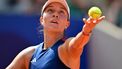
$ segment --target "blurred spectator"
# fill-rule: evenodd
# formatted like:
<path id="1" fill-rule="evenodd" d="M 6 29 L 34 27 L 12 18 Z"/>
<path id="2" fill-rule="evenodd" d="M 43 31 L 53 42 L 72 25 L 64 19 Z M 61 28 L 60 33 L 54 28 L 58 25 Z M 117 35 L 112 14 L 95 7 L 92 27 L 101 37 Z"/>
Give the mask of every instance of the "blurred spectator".
<path id="1" fill-rule="evenodd" d="M 0 0 L 0 13 L 11 14 L 39 14 L 42 12 L 40 10 L 43 5 L 45 2 L 46 1 L 48 0 Z"/>
<path id="2" fill-rule="evenodd" d="M 8 7 L 7 4 L 7 0 L 0 0 L 0 13 L 2 13 L 6 11 L 7 11 Z"/>
<path id="3" fill-rule="evenodd" d="M 7 2 L 10 7 L 11 5 L 11 7 L 16 5 L 18 2 L 17 0 L 8 0 Z"/>
<path id="4" fill-rule="evenodd" d="M 0 8 L 1 9 L 0 11 L 1 13 L 10 14 L 14 14 L 12 13 L 16 14 L 20 13 L 18 14 L 27 12 L 27 10 L 28 10 L 32 7 L 31 0 L 1 0 L 0 3 L 1 7 Z"/>

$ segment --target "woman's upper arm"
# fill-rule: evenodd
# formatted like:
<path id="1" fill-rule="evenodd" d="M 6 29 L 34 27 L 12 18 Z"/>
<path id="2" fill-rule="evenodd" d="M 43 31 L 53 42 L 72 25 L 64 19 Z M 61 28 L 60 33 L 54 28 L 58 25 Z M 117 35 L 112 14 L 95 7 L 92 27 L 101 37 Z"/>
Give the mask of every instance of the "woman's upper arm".
<path id="1" fill-rule="evenodd" d="M 75 37 L 72 37 L 68 38 L 62 46 L 63 49 L 67 51 L 65 52 L 69 54 L 67 55 L 73 58 L 77 58 L 78 57 L 79 58 L 83 50 L 83 47 L 82 49 L 79 47 L 77 47 L 81 45 L 77 45 L 76 47 L 73 45 Z"/>
<path id="2" fill-rule="evenodd" d="M 29 67 L 27 65 L 29 64 L 29 60 L 30 60 L 35 49 L 35 47 L 29 47 L 27 48 L 22 51 L 16 56 L 12 62 L 6 69 L 27 69 Z"/>

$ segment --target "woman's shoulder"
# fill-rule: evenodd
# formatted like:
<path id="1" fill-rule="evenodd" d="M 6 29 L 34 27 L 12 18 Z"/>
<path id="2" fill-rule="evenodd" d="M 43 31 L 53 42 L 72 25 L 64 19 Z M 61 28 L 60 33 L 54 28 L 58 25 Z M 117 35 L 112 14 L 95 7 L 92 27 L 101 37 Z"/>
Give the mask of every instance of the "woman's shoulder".
<path id="1" fill-rule="evenodd" d="M 41 43 L 35 46 L 30 46 L 21 51 L 20 54 L 24 57 L 26 58 L 24 59 L 30 59 L 32 56 L 36 48 L 40 46 Z"/>
<path id="2" fill-rule="evenodd" d="M 28 55 L 33 53 L 38 46 L 31 46 L 26 48 L 21 52 L 25 55 Z"/>
<path id="3" fill-rule="evenodd" d="M 23 54 L 25 55 L 23 55 L 25 60 L 26 68 L 27 69 L 29 68 L 29 63 L 32 57 L 35 50 L 38 46 L 29 46 L 31 47 L 27 47 L 27 48 L 23 50 Z"/>
<path id="4" fill-rule="evenodd" d="M 29 63 L 33 54 L 33 53 L 37 47 L 38 46 L 32 46 L 28 47 L 21 51 L 15 58 L 12 62 L 6 69 L 28 69 Z"/>
<path id="5" fill-rule="evenodd" d="M 39 46 L 31 46 L 26 48 L 20 53 L 22 53 L 24 57 L 28 59 L 29 58 L 31 58 L 33 53 L 34 53 L 35 49 Z"/>

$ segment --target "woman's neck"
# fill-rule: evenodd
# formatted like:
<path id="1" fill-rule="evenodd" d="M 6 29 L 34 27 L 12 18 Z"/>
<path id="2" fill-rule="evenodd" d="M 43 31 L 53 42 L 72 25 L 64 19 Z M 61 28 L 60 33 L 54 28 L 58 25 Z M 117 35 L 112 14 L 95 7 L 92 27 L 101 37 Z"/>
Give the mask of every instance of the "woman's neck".
<path id="1" fill-rule="evenodd" d="M 51 32 L 47 31 L 49 32 L 44 31 L 44 48 L 42 49 L 46 49 L 53 46 L 56 42 L 62 38 L 63 38 L 64 34 L 62 33 L 55 33 Z"/>

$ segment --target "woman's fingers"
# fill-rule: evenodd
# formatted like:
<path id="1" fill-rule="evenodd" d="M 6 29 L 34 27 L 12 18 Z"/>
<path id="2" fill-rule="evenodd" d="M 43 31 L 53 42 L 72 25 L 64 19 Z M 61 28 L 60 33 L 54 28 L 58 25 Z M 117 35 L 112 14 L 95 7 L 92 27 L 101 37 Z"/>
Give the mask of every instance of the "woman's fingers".
<path id="1" fill-rule="evenodd" d="M 97 19 L 93 19 L 92 17 L 87 18 L 89 19 L 83 18 L 84 23 L 87 24 L 92 23 L 97 24 L 105 18 L 105 16 L 101 16 L 101 17 Z"/>
<path id="2" fill-rule="evenodd" d="M 83 18 L 84 23 L 86 24 L 87 22 L 86 18 Z"/>
<path id="3" fill-rule="evenodd" d="M 98 18 L 97 23 L 98 23 L 104 19 L 105 19 L 105 16 L 100 16 L 102 17 Z"/>
<path id="4" fill-rule="evenodd" d="M 84 28 L 86 31 L 90 31 L 88 32 L 92 31 L 97 24 L 101 22 L 99 21 L 101 21 L 106 17 L 104 16 L 99 17 L 101 18 L 95 19 L 94 19 L 90 17 L 88 19 L 84 18 L 83 19 L 83 20 L 85 24 Z M 87 29 L 88 30 L 86 30 L 86 29 Z"/>
<path id="5" fill-rule="evenodd" d="M 105 18 L 105 16 L 101 16 L 100 18 L 96 19 L 92 19 L 92 22 L 96 24 L 97 24 Z"/>
<path id="6" fill-rule="evenodd" d="M 83 19 L 84 23 L 86 24 L 91 23 L 91 18 L 89 17 L 88 19 L 84 18 Z"/>

